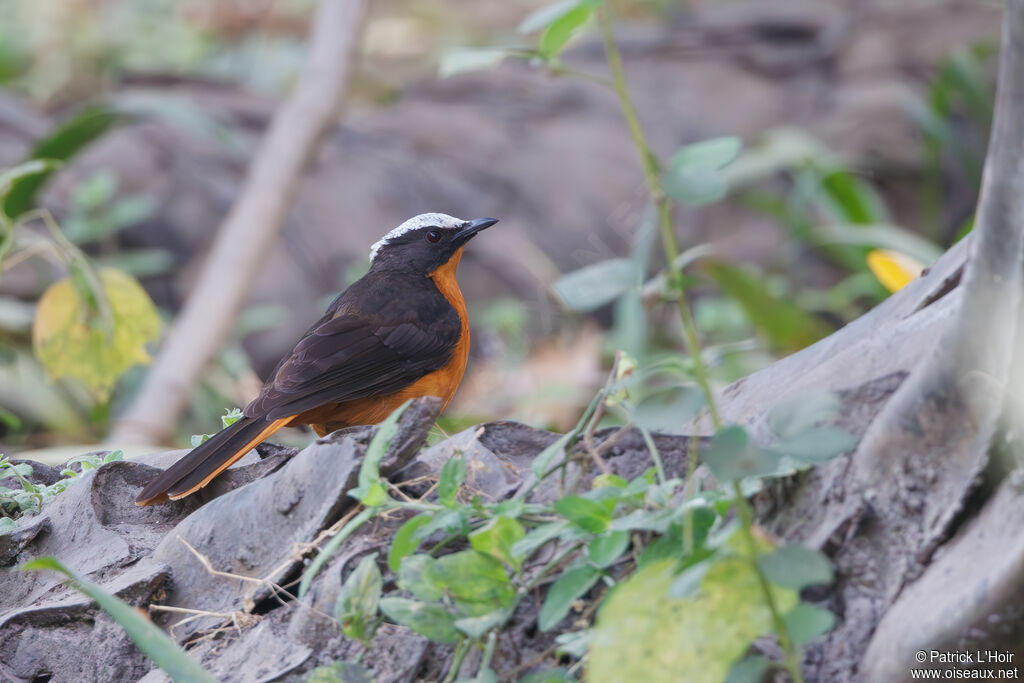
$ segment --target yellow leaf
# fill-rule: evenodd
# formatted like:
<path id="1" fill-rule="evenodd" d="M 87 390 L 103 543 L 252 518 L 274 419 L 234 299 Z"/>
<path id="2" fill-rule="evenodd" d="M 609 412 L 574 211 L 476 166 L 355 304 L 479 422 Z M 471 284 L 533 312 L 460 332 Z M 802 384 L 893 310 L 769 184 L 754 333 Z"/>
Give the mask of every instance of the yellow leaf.
<path id="1" fill-rule="evenodd" d="M 617 585 L 601 607 L 590 647 L 587 678 L 592 683 L 617 683 L 621 681 L 719 683 L 725 679 L 732 664 L 744 654 L 752 641 L 772 629 L 772 615 L 765 602 L 757 576 L 746 557 L 732 556 L 717 560 L 708 570 L 696 592 L 688 597 L 674 598 L 668 594 L 675 576 L 673 559 L 656 562 L 636 571 L 631 577 Z M 795 591 L 772 587 L 778 610 L 785 613 L 799 601 Z"/>
<path id="2" fill-rule="evenodd" d="M 39 302 L 33 328 L 33 343 L 36 356 L 53 378 L 69 377 L 76 378 L 95 391 L 100 400 L 105 400 L 119 377 L 135 364 L 145 364 L 151 360 L 144 345 L 159 336 L 160 320 L 152 300 L 135 279 L 123 272 L 106 268 L 98 273 L 110 305 L 113 324 L 109 330 L 95 320 L 91 321 L 87 307 L 69 277 L 56 282 L 45 291 Z"/>
<path id="3" fill-rule="evenodd" d="M 922 273 L 924 266 L 914 258 L 894 251 L 882 249 L 876 249 L 869 252 L 867 256 L 867 264 L 870 270 L 885 288 L 891 292 L 899 291 Z"/>

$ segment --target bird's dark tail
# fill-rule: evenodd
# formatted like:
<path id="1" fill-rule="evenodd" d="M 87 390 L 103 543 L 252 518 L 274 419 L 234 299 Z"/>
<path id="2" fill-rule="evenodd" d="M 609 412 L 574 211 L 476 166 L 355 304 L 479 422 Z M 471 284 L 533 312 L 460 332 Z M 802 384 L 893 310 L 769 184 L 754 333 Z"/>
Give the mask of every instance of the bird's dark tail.
<path id="1" fill-rule="evenodd" d="M 136 498 L 136 505 L 143 506 L 174 500 L 184 497 L 207 485 L 213 478 L 290 421 L 291 416 L 272 421 L 261 418 L 249 418 L 245 417 L 212 436 L 151 481 Z"/>

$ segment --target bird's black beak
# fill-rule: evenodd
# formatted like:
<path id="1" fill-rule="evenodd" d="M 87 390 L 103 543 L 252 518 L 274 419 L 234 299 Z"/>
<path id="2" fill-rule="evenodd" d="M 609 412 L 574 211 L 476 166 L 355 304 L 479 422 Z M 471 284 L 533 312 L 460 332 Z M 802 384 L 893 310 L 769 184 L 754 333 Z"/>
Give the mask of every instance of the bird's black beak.
<path id="1" fill-rule="evenodd" d="M 482 218 L 471 220 L 466 222 L 455 236 L 455 242 L 460 245 L 464 244 L 476 234 L 481 231 L 499 222 L 497 218 Z"/>

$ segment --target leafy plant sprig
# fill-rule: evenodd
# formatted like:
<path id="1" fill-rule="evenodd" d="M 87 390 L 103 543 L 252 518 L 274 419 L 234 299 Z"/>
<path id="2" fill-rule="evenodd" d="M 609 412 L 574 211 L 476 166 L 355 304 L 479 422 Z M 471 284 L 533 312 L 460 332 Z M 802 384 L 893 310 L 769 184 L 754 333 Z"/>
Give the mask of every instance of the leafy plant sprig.
<path id="1" fill-rule="evenodd" d="M 243 411 L 237 407 L 225 410 L 225 414 L 221 416 L 222 429 L 225 429 L 233 424 L 243 417 Z M 193 434 L 190 438 L 190 444 L 193 449 L 211 438 L 214 434 Z"/>
<path id="2" fill-rule="evenodd" d="M 27 463 L 13 464 L 7 456 L 0 456 L 0 482 L 6 483 L 12 479 L 15 486 L 0 485 L 0 507 L 7 516 L 0 520 L 0 532 L 14 529 L 12 518 L 25 514 L 39 512 L 43 506 L 65 490 L 79 477 L 86 472 L 96 469 L 107 463 L 123 459 L 123 451 L 116 450 L 103 455 L 94 455 L 80 456 L 69 461 L 60 473 L 64 478 L 50 485 L 34 484 L 28 479 L 32 474 L 32 467 Z M 73 464 L 79 464 L 80 470 L 72 469 Z"/>
<path id="3" fill-rule="evenodd" d="M 88 107 L 80 111 L 35 145 L 30 159 L 0 174 L 0 270 L 40 253 L 53 258 L 67 273 L 67 277 L 52 284 L 40 298 L 33 327 L 33 345 L 38 359 L 52 377 L 73 377 L 85 384 L 102 404 L 108 399 L 115 382 L 132 365 L 149 361 L 144 345 L 159 334 L 160 324 L 156 309 L 145 290 L 131 276 L 112 268 L 99 269 L 64 233 L 48 210 L 36 206 L 36 197 L 46 181 L 68 159 L 124 118 L 107 107 Z M 143 216 L 141 202 L 125 200 L 111 206 L 111 213 L 100 217 L 109 228 Z M 36 220 L 44 225 L 47 232 L 37 235 L 23 229 Z"/>
<path id="4" fill-rule="evenodd" d="M 456 645 L 449 681 L 453 679 L 468 648 L 491 649 L 522 600 L 540 590 L 544 596 L 538 611 L 538 627 L 543 633 L 557 629 L 593 589 L 608 597 L 623 592 L 666 593 L 658 603 L 688 613 L 685 629 L 714 629 L 724 609 L 743 613 L 746 627 L 715 636 L 720 657 L 714 666 L 725 675 L 757 636 L 772 630 L 780 636 L 791 678 L 799 680 L 799 646 L 832 627 L 835 619 L 826 610 L 798 601 L 797 592 L 806 585 L 831 582 L 831 565 L 820 553 L 791 544 L 777 548 L 755 530 L 747 498 L 767 478 L 786 476 L 850 449 L 853 441 L 841 431 L 821 424 L 834 418 L 840 404 L 830 395 L 813 395 L 779 404 L 768 417 L 776 441 L 767 448 L 753 444 L 744 429 L 734 426 L 723 428 L 709 446 L 705 460 L 723 487 L 687 497 L 683 478 L 668 478 L 652 448 L 652 466 L 631 481 L 614 474 L 598 474 L 585 492 L 572 485 L 550 504 L 530 503 L 523 497 L 491 503 L 466 489 L 467 463 L 460 453 L 443 465 L 432 500 L 392 496 L 396 489 L 380 476 L 379 465 L 396 431 L 400 410 L 384 421 L 370 445 L 353 496 L 366 506 L 334 536 L 304 572 L 298 593 L 301 599 L 335 550 L 370 519 L 403 511 L 415 513 L 395 531 L 384 569 L 373 555 L 364 558 L 345 581 L 334 610 L 345 635 L 368 642 L 384 616 L 437 642 Z M 558 650 L 585 659 L 592 644 L 604 654 L 592 680 L 625 680 L 639 673 L 614 666 L 635 661 L 630 649 L 642 646 L 642 636 L 623 633 L 615 625 L 637 606 L 619 601 L 609 604 L 610 616 L 596 610 L 607 598 L 600 597 L 556 640 Z M 537 479 L 563 475 L 569 462 L 595 463 L 582 433 L 559 441 Z M 622 376 L 613 373 L 593 410 L 628 406 L 628 391 L 622 395 Z M 683 641 L 693 634 L 672 623 L 674 611 L 642 616 Z M 683 649 L 674 664 L 680 672 L 707 668 L 706 654 Z M 695 532 L 689 547 L 681 543 L 688 514 Z M 401 593 L 384 594 L 387 570 Z M 772 666 L 766 659 L 756 668 L 744 659 L 743 670 Z M 482 667 L 477 676 L 494 676 L 494 671 Z M 736 519 L 727 513 L 736 506 Z"/>

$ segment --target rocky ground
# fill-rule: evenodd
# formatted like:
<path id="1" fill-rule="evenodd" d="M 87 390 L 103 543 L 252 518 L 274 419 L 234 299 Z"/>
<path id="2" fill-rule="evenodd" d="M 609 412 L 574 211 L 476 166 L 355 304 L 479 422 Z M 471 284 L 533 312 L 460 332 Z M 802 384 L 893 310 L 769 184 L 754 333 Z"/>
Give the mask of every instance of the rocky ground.
<path id="1" fill-rule="evenodd" d="M 764 438 L 766 407 L 809 390 L 834 390 L 843 402 L 836 425 L 863 441 L 855 451 L 765 491 L 755 499 L 761 526 L 780 539 L 795 540 L 826 552 L 836 562 L 837 583 L 816 597 L 841 617 L 835 630 L 805 650 L 808 681 L 896 680 L 909 648 L 981 646 L 1017 652 L 1019 575 L 1021 498 L 1013 478 L 1003 478 L 1004 461 L 988 458 L 987 434 L 999 411 L 968 419 L 960 398 L 931 401 L 913 420 L 936 426 L 918 433 L 919 442 L 895 442 L 881 449 L 866 444 L 893 434 L 894 396 L 915 389 L 906 378 L 926 366 L 935 340 L 949 334 L 963 291 L 959 276 L 969 240 L 951 251 L 925 276 L 844 330 L 724 390 L 719 403 L 725 420 L 745 425 L 756 439 Z M 367 553 L 387 551 L 404 516 L 374 520 L 345 541 L 298 603 L 289 596 L 315 545 L 353 513 L 355 502 L 350 496 L 373 427 L 333 433 L 301 451 L 267 446 L 198 494 L 167 505 L 139 508 L 132 501 L 146 480 L 181 454 L 176 451 L 110 464 L 86 475 L 37 515 L 20 518 L 15 530 L 0 536 L 0 663 L 5 681 L 161 679 L 115 623 L 53 573 L 25 573 L 16 568 L 36 556 L 53 555 L 91 581 L 143 608 L 224 681 L 293 680 L 320 664 L 357 657 L 363 646 L 342 636 L 330 614 L 344 577 Z M 529 464 L 556 436 L 511 422 L 487 423 L 422 449 L 438 405 L 427 398 L 406 412 L 380 470 L 412 497 L 429 496 L 443 464 L 456 452 L 466 453 L 468 474 L 462 494 L 497 501 L 523 494 L 535 481 Z M 380 681 L 437 680 L 450 662 L 451 646 L 434 644 L 402 627 L 385 624 L 362 661 Z M 491 665 L 503 681 L 534 665 L 551 640 L 535 628 L 539 604 L 527 594 L 497 645 Z M 629 479 L 653 463 L 639 433 L 624 431 L 604 456 L 611 471 Z M 662 435 L 655 438 L 668 476 L 685 476 L 687 437 Z M 530 492 L 530 502 L 557 498 L 557 483 L 546 480 Z M 584 482 L 597 473 L 589 458 L 581 459 Z M 44 483 L 54 470 L 38 465 L 34 476 Z M 470 653 L 463 671 L 475 671 L 477 653 Z M 707 434 L 700 420 L 683 431 Z M 913 457 L 899 458 L 900 448 L 912 448 Z M 978 564 L 979 553 L 1000 560 Z M 167 613 L 159 605 L 187 610 Z"/>
<path id="2" fill-rule="evenodd" d="M 196 613 L 151 610 L 151 615 L 222 681 L 302 680 L 303 674 L 320 665 L 355 659 L 364 646 L 343 637 L 331 613 L 344 576 L 369 552 L 387 553 L 394 532 L 406 518 L 400 515 L 366 526 L 350 538 L 322 570 L 301 602 L 288 595 L 315 545 L 357 504 L 346 493 L 355 486 L 364 450 L 375 428 L 359 428 L 331 434 L 301 451 L 267 445 L 198 494 L 170 504 L 140 508 L 132 502 L 144 483 L 181 451 L 107 464 L 70 487 L 38 516 L 21 518 L 15 531 L 0 537 L 4 573 L 0 582 L 0 673 L 9 681 L 165 680 L 116 623 L 53 573 L 21 572 L 16 568 L 32 557 L 53 555 L 111 593 L 143 608 L 153 603 Z M 463 486 L 468 495 L 480 492 L 491 502 L 506 499 L 533 483 L 529 463 L 556 435 L 508 422 L 488 423 L 421 450 L 439 403 L 425 398 L 406 411 L 380 470 L 395 482 L 418 482 L 404 489 L 412 495 L 426 492 L 455 448 L 466 454 L 468 477 Z M 439 680 L 448 666 L 451 650 L 397 625 L 384 625 L 362 660 L 378 681 Z M 491 664 L 504 678 L 550 646 L 552 634 L 538 634 L 535 624 L 537 605 L 529 596 L 521 602 Z M 607 461 L 617 474 L 636 477 L 651 464 L 639 433 L 629 433 L 608 450 Z M 685 472 L 685 438 L 664 436 L 656 440 L 670 475 Z M 550 501 L 557 492 L 542 484 L 529 500 Z M 36 480 L 44 483 L 53 470 L 35 462 Z M 473 671 L 479 662 L 471 655 L 464 666 Z"/>

